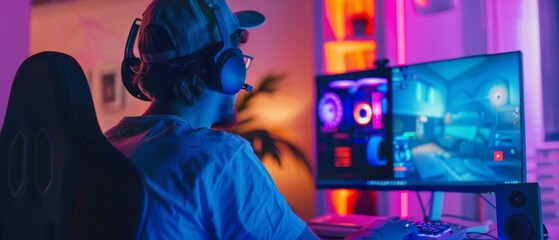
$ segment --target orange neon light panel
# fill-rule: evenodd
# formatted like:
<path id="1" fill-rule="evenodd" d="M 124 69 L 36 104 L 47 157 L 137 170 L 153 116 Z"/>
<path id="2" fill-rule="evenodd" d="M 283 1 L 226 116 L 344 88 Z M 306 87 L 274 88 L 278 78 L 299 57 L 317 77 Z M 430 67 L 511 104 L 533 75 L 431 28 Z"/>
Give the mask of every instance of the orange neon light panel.
<path id="1" fill-rule="evenodd" d="M 372 67 L 375 59 L 375 53 L 376 45 L 374 41 L 336 41 L 334 42 L 328 42 L 324 44 L 325 57 L 326 61 L 326 71 L 329 73 L 342 73 L 351 70 L 363 70 Z"/>
<path id="2" fill-rule="evenodd" d="M 330 193 L 331 200 L 334 210 L 337 214 L 343 215 L 348 214 L 353 212 L 355 201 L 354 201 L 358 194 L 359 193 L 355 190 L 343 189 L 339 189 L 335 190 L 332 190 Z"/>
<path id="3" fill-rule="evenodd" d="M 351 36 L 356 37 L 371 36 L 374 32 L 374 1 L 370 0 L 325 0 L 325 14 L 334 36 L 339 41 Z"/>

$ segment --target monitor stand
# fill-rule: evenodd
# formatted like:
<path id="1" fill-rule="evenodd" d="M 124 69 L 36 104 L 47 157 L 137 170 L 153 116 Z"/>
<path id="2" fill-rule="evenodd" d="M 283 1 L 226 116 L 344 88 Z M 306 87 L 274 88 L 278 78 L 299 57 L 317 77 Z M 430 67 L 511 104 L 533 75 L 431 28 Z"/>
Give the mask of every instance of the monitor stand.
<path id="1" fill-rule="evenodd" d="M 443 214 L 442 216 L 444 197 L 444 192 L 438 191 L 434 191 L 431 196 L 429 220 L 432 221 L 442 221 L 447 222 L 451 224 L 459 225 L 467 227 L 467 232 L 471 232 L 486 233 L 489 231 L 489 225 L 485 223 L 461 220 L 455 221 L 456 220 L 448 221 L 442 219 Z"/>
<path id="2" fill-rule="evenodd" d="M 430 221 L 441 221 L 442 219 L 443 202 L 444 198 L 444 193 L 440 191 L 434 191 L 436 192 L 432 192 L 430 207 L 430 211 L 429 218 Z"/>

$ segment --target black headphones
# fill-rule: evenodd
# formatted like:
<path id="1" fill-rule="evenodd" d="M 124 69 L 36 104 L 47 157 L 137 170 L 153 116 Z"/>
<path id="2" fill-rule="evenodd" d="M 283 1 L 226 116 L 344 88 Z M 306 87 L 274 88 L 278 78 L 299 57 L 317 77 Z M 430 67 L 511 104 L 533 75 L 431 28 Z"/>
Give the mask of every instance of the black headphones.
<path id="1" fill-rule="evenodd" d="M 213 10 L 223 44 L 220 49 L 213 58 L 215 72 L 210 77 L 209 87 L 222 93 L 230 95 L 234 95 L 242 89 L 250 92 L 253 87 L 245 83 L 246 73 L 246 68 L 241 50 L 232 44 L 223 15 L 220 8 L 217 4 L 211 3 L 207 6 Z M 136 73 L 132 70 L 139 66 L 141 62 L 140 58 L 135 56 L 133 49 L 140 26 L 141 19 L 136 18 L 133 23 L 126 43 L 123 62 L 121 68 L 122 81 L 128 92 L 133 96 L 144 101 L 151 101 L 151 99 L 138 85 L 133 83 L 133 78 Z"/>

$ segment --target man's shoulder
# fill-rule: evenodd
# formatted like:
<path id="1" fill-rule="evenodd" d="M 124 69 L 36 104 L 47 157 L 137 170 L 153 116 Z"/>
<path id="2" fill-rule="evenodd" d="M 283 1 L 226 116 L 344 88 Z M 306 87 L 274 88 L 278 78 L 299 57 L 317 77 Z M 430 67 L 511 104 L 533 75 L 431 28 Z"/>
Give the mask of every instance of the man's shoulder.
<path id="1" fill-rule="evenodd" d="M 248 142 L 244 139 L 238 135 L 221 130 L 214 130 L 205 128 L 195 130 L 189 134 L 185 134 L 181 138 L 185 141 L 189 141 L 193 140 L 203 146 L 217 150 L 220 148 L 225 148 L 219 150 L 225 150 L 228 148 L 234 149 L 235 151 Z"/>
<path id="2" fill-rule="evenodd" d="M 220 158 L 230 158 L 237 152 L 248 145 L 248 142 L 238 135 L 224 131 L 207 128 L 193 128 L 189 125 L 175 119 L 152 121 L 148 118 L 129 118 L 122 121 L 116 126 L 105 133 L 110 142 L 126 154 L 130 156 L 134 153 L 144 153 L 148 151 L 164 154 L 169 157 L 193 156 L 193 155 L 210 157 L 219 153 Z"/>

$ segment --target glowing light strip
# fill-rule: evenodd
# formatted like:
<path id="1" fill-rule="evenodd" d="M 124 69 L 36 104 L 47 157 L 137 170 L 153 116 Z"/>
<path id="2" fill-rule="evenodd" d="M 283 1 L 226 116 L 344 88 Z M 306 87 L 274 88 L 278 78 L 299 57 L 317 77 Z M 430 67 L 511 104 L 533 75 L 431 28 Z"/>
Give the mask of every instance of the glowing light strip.
<path id="1" fill-rule="evenodd" d="M 406 62 L 406 45 L 405 40 L 406 42 L 405 35 L 405 11 L 404 0 L 396 0 L 396 11 L 397 39 L 397 63 L 400 64 L 405 64 Z"/>
<path id="2" fill-rule="evenodd" d="M 329 88 L 340 89 L 346 89 L 352 87 L 355 83 L 355 81 L 351 80 L 337 80 L 328 84 Z"/>
<path id="3" fill-rule="evenodd" d="M 335 189 L 337 190 L 332 190 L 331 195 L 331 202 L 333 203 L 334 211 L 338 214 L 343 215 L 351 213 L 353 209 L 354 202 L 350 200 L 355 197 L 358 193 L 356 190 L 344 189 Z"/>
<path id="4" fill-rule="evenodd" d="M 362 86 L 374 86 L 387 83 L 387 80 L 384 78 L 370 77 L 366 77 L 368 78 L 363 78 L 356 80 L 337 80 L 329 83 L 329 88 L 344 89 L 350 88 L 353 90 L 349 90 L 354 93 Z"/>
<path id="5" fill-rule="evenodd" d="M 397 39 L 397 64 L 401 65 L 406 63 L 406 47 L 405 24 L 405 11 L 404 0 L 396 0 L 396 17 Z M 400 217 L 409 217 L 409 195 L 408 191 L 400 191 Z"/>
<path id="6" fill-rule="evenodd" d="M 374 129 L 381 129 L 383 128 L 382 121 L 382 108 L 381 97 L 381 93 L 377 92 L 373 92 L 371 98 L 372 96 L 372 111 L 373 115 L 372 120 L 372 125 Z"/>
<path id="7" fill-rule="evenodd" d="M 401 218 L 405 218 L 409 216 L 409 204 L 408 206 L 409 200 L 409 192 L 407 191 L 401 191 L 400 194 L 400 216 Z"/>

